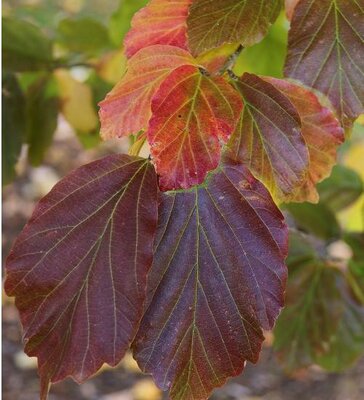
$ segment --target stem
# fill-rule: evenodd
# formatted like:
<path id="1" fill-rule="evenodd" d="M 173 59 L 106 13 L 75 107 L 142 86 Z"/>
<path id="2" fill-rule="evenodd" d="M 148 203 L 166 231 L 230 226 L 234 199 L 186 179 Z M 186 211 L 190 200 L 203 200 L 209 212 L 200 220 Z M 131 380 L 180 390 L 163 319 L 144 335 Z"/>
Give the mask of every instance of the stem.
<path id="1" fill-rule="evenodd" d="M 244 47 L 240 44 L 234 52 L 230 55 L 225 63 L 218 73 L 219 75 L 223 75 L 226 72 L 234 74 L 232 70 L 238 58 L 242 51 L 243 51 Z"/>
<path id="2" fill-rule="evenodd" d="M 146 136 L 147 135 L 143 134 L 133 143 L 129 149 L 128 154 L 132 156 L 138 156 L 143 146 L 146 141 Z"/>

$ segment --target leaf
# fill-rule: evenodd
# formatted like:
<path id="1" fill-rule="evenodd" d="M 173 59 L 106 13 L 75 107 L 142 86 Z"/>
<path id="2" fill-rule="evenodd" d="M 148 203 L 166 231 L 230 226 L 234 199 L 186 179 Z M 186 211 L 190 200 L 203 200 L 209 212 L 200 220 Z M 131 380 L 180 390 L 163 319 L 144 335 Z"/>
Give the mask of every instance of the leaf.
<path id="1" fill-rule="evenodd" d="M 313 204 L 307 202 L 299 204 L 295 203 L 285 204 L 284 206 L 294 218 L 298 227 L 321 238 L 326 240 L 339 238 L 340 234 L 340 227 L 334 213 L 323 203 Z"/>
<path id="2" fill-rule="evenodd" d="M 352 258 L 349 260 L 347 277 L 351 285 L 352 290 L 355 298 L 364 306 L 364 232 L 351 232 L 345 234 L 344 237 L 345 242 L 349 245 L 352 251 Z"/>
<path id="3" fill-rule="evenodd" d="M 105 81 L 113 85 L 117 83 L 122 78 L 126 71 L 127 59 L 122 48 L 111 52 L 109 52 L 100 59 L 96 70 L 98 75 Z"/>
<path id="4" fill-rule="evenodd" d="M 129 60 L 127 72 L 121 80 L 100 104 L 101 136 L 105 139 L 124 136 L 137 133 L 141 130 L 146 128 L 151 115 L 151 101 L 153 96 L 162 82 L 172 70 L 182 65 L 189 64 L 194 64 L 193 58 L 184 50 L 170 46 L 154 45 L 141 50 Z"/>
<path id="5" fill-rule="evenodd" d="M 350 295 L 350 294 L 342 288 L 342 299 L 345 308 L 335 333 L 331 335 L 330 340 L 325 345 L 324 351 L 315 357 L 315 362 L 327 370 L 333 372 L 340 372 L 352 366 L 364 353 L 364 307 L 360 306 Z"/>
<path id="6" fill-rule="evenodd" d="M 20 71 L 34 71 L 47 68 L 52 64 L 52 54 L 51 43 L 38 27 L 28 22 L 13 18 L 7 17 L 2 19 L 2 31 L 3 45 L 2 49 L 3 69 L 17 72 Z"/>
<path id="7" fill-rule="evenodd" d="M 90 86 L 85 83 L 75 80 L 68 71 L 59 69 L 54 73 L 58 84 L 60 97 L 62 104 L 61 109 L 65 118 L 69 123 L 77 132 L 85 134 L 94 130 L 98 127 L 98 119 L 97 112 L 93 104 L 93 94 Z"/>
<path id="8" fill-rule="evenodd" d="M 59 106 L 59 101 L 56 83 L 52 77 L 44 76 L 31 85 L 27 94 L 27 105 L 26 109 L 27 119 L 27 143 L 29 144 L 28 157 L 32 165 L 37 166 L 43 161 L 44 155 L 49 146 L 52 142 L 54 133 L 57 127 L 57 122 Z"/>
<path id="9" fill-rule="evenodd" d="M 335 212 L 343 209 L 354 203 L 363 193 L 363 183 L 360 176 L 353 170 L 341 165 L 336 165 L 333 169 L 330 177 L 318 185 L 318 189 L 320 196 L 320 200 L 331 208 Z"/>
<path id="10" fill-rule="evenodd" d="M 315 362 L 318 355 L 323 353 L 332 336 L 336 332 L 344 307 L 342 301 L 340 289 L 340 282 L 343 278 L 341 272 L 334 268 L 319 262 L 318 259 L 289 268 L 289 278 L 286 296 L 286 306 L 277 321 L 274 331 L 274 347 L 285 367 L 289 371 L 310 365 Z"/>
<path id="11" fill-rule="evenodd" d="M 134 356 L 142 370 L 152 374 L 159 387 L 164 390 L 170 389 L 170 397 L 175 400 L 193 399 L 198 400 L 207 399 L 214 388 L 223 384 L 228 377 L 240 374 L 247 360 L 257 362 L 263 339 L 262 328 L 271 329 L 282 306 L 286 276 L 284 261 L 287 250 L 287 230 L 282 216 L 264 186 L 255 179 L 244 166 L 229 162 L 210 174 L 205 184 L 187 191 L 161 194 L 154 261 L 148 279 L 147 307 L 133 346 Z"/>
<path id="12" fill-rule="evenodd" d="M 236 129 L 228 145 L 230 156 L 248 165 L 254 175 L 264 183 L 275 197 L 284 200 L 288 200 L 294 196 L 294 192 L 301 186 L 306 178 L 309 159 L 308 150 L 301 132 L 301 121 L 296 109 L 287 97 L 272 85 L 256 75 L 246 73 L 234 84 L 244 99 L 244 111 Z"/>
<path id="13" fill-rule="evenodd" d="M 125 35 L 130 28 L 130 22 L 134 14 L 141 8 L 145 6 L 148 2 L 148 0 L 120 0 L 118 9 L 112 14 L 109 24 L 109 35 L 112 41 L 116 46 L 120 46 Z"/>
<path id="14" fill-rule="evenodd" d="M 128 58 L 132 57 L 136 53 L 143 48 L 157 44 L 162 45 L 169 45 L 178 47 L 187 50 L 186 25 L 186 21 L 188 10 L 192 0 L 151 0 L 146 7 L 143 8 L 135 14 L 131 22 L 131 28 L 124 40 L 125 51 Z"/>
<path id="15" fill-rule="evenodd" d="M 221 77 L 210 78 L 202 74 L 198 67 L 190 65 L 184 65 L 174 70 L 163 82 L 153 98 L 152 103 L 152 115 L 147 133 L 148 141 L 150 145 L 153 162 L 160 177 L 159 183 L 162 190 L 170 190 L 190 187 L 203 181 L 208 171 L 216 168 L 220 160 L 222 144 L 227 142 L 236 125 L 242 108 L 242 104 L 239 96 L 229 84 Z"/>
<path id="16" fill-rule="evenodd" d="M 316 184 L 329 176 L 332 168 L 336 161 L 336 155 L 338 147 L 344 142 L 344 132 L 338 121 L 329 109 L 321 105 L 316 95 L 312 92 L 305 88 L 288 81 L 271 78 L 264 78 L 269 82 L 289 98 L 289 99 L 296 108 L 300 116 L 302 124 L 302 134 L 308 147 L 309 155 L 309 166 L 307 178 L 294 197 L 294 201 L 303 201 L 318 202 L 319 196 L 316 188 Z"/>
<path id="17" fill-rule="evenodd" d="M 364 59 L 361 55 L 363 47 L 364 33 L 363 14 L 364 10 L 359 1 L 335 0 L 300 0 L 296 6 L 289 34 L 289 45 L 285 71 L 287 76 L 297 79 L 327 95 L 335 107 L 344 126 L 348 128 L 353 120 L 363 111 L 364 93 L 363 89 Z"/>
<path id="18" fill-rule="evenodd" d="M 98 370 L 105 362 L 115 367 L 125 353 L 137 330 L 145 296 L 146 275 L 152 261 L 152 247 L 157 220 L 157 182 L 153 168 L 146 160 L 124 155 L 112 155 L 84 166 L 73 172 L 56 185 L 48 195 L 40 201 L 31 219 L 18 238 L 7 260 L 5 290 L 9 296 L 15 296 L 24 330 L 25 350 L 29 356 L 37 356 L 42 388 L 41 400 L 46 399 L 49 382 L 56 382 L 70 376 L 80 383 Z"/>
<path id="19" fill-rule="evenodd" d="M 81 53 L 91 55 L 96 55 L 105 49 L 112 47 L 111 45 L 106 27 L 99 22 L 91 18 L 86 18 L 76 19 L 68 18 L 60 21 L 57 30 L 57 41 L 63 45 L 66 48 L 72 52 Z"/>
<path id="20" fill-rule="evenodd" d="M 301 231 L 291 230 L 289 233 L 289 250 L 287 259 L 286 264 L 293 267 L 313 260 L 316 256 L 315 250 L 310 240 L 310 236 L 305 234 Z"/>
<path id="21" fill-rule="evenodd" d="M 4 186 L 9 183 L 15 178 L 15 166 L 18 160 L 26 130 L 25 115 L 25 98 L 15 75 L 9 73 L 3 74 L 2 83 L 2 180 Z"/>
<path id="22" fill-rule="evenodd" d="M 234 68 L 235 75 L 241 76 L 245 72 L 261 75 L 272 76 L 279 78 L 283 78 L 283 69 L 286 55 L 288 38 L 288 25 L 282 13 L 274 24 L 273 24 L 268 33 L 261 42 L 251 47 L 246 47 L 240 55 Z"/>
<path id="23" fill-rule="evenodd" d="M 187 20 L 187 27 L 188 45 L 193 55 L 198 55 L 214 48 L 216 48 L 226 43 L 236 43 L 245 46 L 250 46 L 262 40 L 267 33 L 270 26 L 278 15 L 281 2 L 280 0 L 273 0 L 259 1 L 258 5 L 256 0 L 193 0 Z"/>

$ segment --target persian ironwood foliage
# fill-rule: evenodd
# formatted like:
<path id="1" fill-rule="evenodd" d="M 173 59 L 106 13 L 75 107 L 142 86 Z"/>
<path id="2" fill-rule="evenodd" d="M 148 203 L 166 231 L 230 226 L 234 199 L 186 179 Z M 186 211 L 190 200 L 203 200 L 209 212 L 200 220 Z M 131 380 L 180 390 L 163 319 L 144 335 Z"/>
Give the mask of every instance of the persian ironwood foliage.
<path id="1" fill-rule="evenodd" d="M 92 375 L 106 362 L 114 366 L 121 360 L 135 335 L 142 312 L 147 273 L 152 261 L 152 249 L 157 217 L 157 179 L 153 168 L 147 160 L 123 155 L 113 155 L 79 168 L 55 186 L 52 190 L 37 206 L 29 222 L 17 240 L 7 260 L 7 276 L 5 287 L 8 294 L 15 296 L 24 330 L 25 350 L 28 355 L 37 356 L 42 385 L 42 399 L 46 398 L 49 382 L 56 382 L 70 375 L 79 383 Z"/>
<path id="2" fill-rule="evenodd" d="M 147 308 L 133 346 L 136 359 L 143 370 L 152 373 L 158 385 L 165 390 L 170 388 L 173 399 L 198 399 L 207 398 L 214 387 L 222 385 L 228 377 L 242 373 L 246 360 L 257 362 L 264 337 L 262 329 L 271 329 L 282 306 L 286 276 L 284 261 L 287 251 L 287 233 L 283 218 L 265 187 L 252 176 L 248 169 L 240 164 L 227 161 L 210 175 L 203 186 L 184 192 L 161 194 L 159 220 L 153 265 L 148 279 Z"/>
<path id="3" fill-rule="evenodd" d="M 100 104 L 101 136 L 106 139 L 138 134 L 138 146 L 146 140 L 151 155 L 147 160 L 135 156 L 113 155 L 80 168 L 63 179 L 37 206 L 31 219 L 18 238 L 7 260 L 5 290 L 15 298 L 23 325 L 27 354 L 38 357 L 42 399 L 46 399 L 49 384 L 70 376 L 80 383 L 97 371 L 104 362 L 115 365 L 130 346 L 141 368 L 152 375 L 160 388 L 170 391 L 171 398 L 181 400 L 206 400 L 213 389 L 242 371 L 246 361 L 257 362 L 264 338 L 263 330 L 272 329 L 284 302 L 288 229 L 274 200 L 319 202 L 316 185 L 331 173 L 338 147 L 344 141 L 344 130 L 363 109 L 363 0 L 309 0 L 287 1 L 287 12 L 292 18 L 285 72 L 296 81 L 245 73 L 239 77 L 234 74 L 234 63 L 240 52 L 262 39 L 282 8 L 282 0 L 152 0 L 133 17 L 124 45 L 128 61 L 125 75 Z M 350 263 L 350 273 L 344 276 L 329 264 L 310 255 L 309 263 L 292 269 L 291 288 L 288 292 L 288 306 L 278 323 L 276 347 L 284 358 L 304 363 L 315 362 L 325 366 L 338 357 L 335 346 L 344 347 L 356 336 L 347 363 L 355 359 L 361 331 L 355 336 L 348 328 L 348 324 L 364 325 L 362 315 L 362 284 L 355 259 Z M 301 215 L 301 228 L 311 228 L 304 216 L 314 205 L 307 203 L 304 208 L 286 207 L 293 214 Z M 328 322 L 324 332 L 309 328 L 323 316 Z M 338 223 L 333 231 L 324 230 L 328 240 L 340 234 Z M 335 338 L 328 347 L 321 344 L 335 331 Z M 303 309 L 301 322 L 290 320 Z M 326 209 L 322 203 L 316 210 Z"/>
<path id="4" fill-rule="evenodd" d="M 356 118 L 363 112 L 364 102 L 363 80 L 364 70 L 363 44 L 364 36 L 364 26 L 363 22 L 364 4 L 363 0 L 300 0 L 294 8 L 291 24 L 286 65 L 286 75 L 299 80 L 327 95 L 335 107 L 341 120 L 345 127 L 349 127 Z"/>

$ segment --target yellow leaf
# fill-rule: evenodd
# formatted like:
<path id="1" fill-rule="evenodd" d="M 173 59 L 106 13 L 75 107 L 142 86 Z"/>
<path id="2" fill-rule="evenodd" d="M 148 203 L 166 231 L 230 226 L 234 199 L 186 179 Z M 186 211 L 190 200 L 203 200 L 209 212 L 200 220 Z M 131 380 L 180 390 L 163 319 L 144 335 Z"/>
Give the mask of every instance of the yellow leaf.
<path id="1" fill-rule="evenodd" d="M 64 70 L 58 70 L 54 72 L 58 83 L 60 96 L 62 101 L 62 112 L 65 118 L 76 131 L 80 133 L 87 133 L 97 128 L 98 124 L 98 119 L 96 111 L 93 105 L 93 101 L 91 88 L 87 85 L 73 78 L 69 72 Z"/>
<path id="2" fill-rule="evenodd" d="M 101 60 L 98 66 L 97 71 L 100 77 L 107 82 L 112 84 L 116 84 L 120 80 L 124 74 L 126 70 L 126 62 L 127 60 L 124 54 L 123 48 L 109 53 L 104 56 Z"/>

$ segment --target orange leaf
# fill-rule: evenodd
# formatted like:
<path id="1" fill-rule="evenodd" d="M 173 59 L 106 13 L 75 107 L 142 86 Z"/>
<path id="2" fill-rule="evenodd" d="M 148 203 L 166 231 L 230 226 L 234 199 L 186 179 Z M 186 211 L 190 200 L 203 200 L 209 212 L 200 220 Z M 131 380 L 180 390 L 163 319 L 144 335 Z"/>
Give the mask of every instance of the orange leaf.
<path id="1" fill-rule="evenodd" d="M 151 99 L 165 77 L 174 69 L 182 65 L 195 63 L 187 51 L 171 46 L 155 45 L 141 50 L 128 61 L 128 67 L 127 72 L 120 81 L 100 104 L 101 136 L 105 139 L 124 136 L 137 133 L 141 130 L 146 128 L 151 115 Z"/>
<path id="2" fill-rule="evenodd" d="M 163 190 L 183 188 L 188 188 L 203 181 L 208 171 L 216 168 L 219 162 L 222 144 L 226 142 L 234 129 L 242 109 L 242 102 L 240 97 L 228 83 L 221 77 L 210 78 L 202 74 L 196 66 L 181 66 L 170 74 L 163 83 L 153 98 L 152 105 L 153 116 L 149 124 L 148 137 L 155 166 L 160 176 L 160 185 Z"/>
<path id="3" fill-rule="evenodd" d="M 157 44 L 167 44 L 187 49 L 187 43 L 186 32 L 187 28 L 186 21 L 190 4 L 193 0 L 151 0 L 149 4 L 134 15 L 131 24 L 131 29 L 125 38 L 124 42 L 125 50 L 127 57 L 131 57 L 139 50 L 145 47 Z"/>

